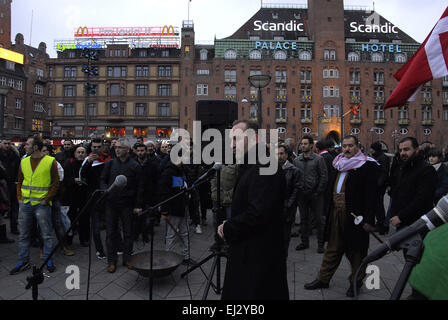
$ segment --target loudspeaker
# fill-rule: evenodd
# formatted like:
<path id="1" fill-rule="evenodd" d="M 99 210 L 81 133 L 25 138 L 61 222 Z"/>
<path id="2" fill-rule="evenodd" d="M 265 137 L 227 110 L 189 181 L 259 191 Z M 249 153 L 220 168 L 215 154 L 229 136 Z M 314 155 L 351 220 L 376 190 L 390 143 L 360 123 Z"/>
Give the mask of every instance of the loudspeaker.
<path id="1" fill-rule="evenodd" d="M 226 129 L 231 129 L 234 121 L 238 119 L 238 104 L 235 102 L 227 100 L 199 100 L 196 105 L 196 120 L 201 121 L 202 131 L 210 128 L 214 128 L 219 130 L 223 132 Z"/>

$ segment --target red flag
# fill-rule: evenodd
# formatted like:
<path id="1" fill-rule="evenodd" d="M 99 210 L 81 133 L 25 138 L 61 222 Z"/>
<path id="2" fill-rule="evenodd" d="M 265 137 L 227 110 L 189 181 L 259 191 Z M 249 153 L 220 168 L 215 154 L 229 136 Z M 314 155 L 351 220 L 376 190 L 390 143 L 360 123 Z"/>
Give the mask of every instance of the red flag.
<path id="1" fill-rule="evenodd" d="M 441 78 L 448 75 L 448 6 L 442 16 L 426 39 L 411 59 L 401 68 L 396 72 L 394 76 L 399 82 L 384 106 L 385 109 L 389 107 L 402 106 L 416 93 L 423 84 L 434 79 Z"/>
<path id="2" fill-rule="evenodd" d="M 359 113 L 358 108 L 359 110 L 360 104 L 356 105 L 353 109 L 352 107 L 351 112 L 354 116 L 357 116 Z"/>
<path id="3" fill-rule="evenodd" d="M 323 103 L 321 103 L 321 107 L 324 117 L 327 118 L 327 114 L 326 114 Z"/>

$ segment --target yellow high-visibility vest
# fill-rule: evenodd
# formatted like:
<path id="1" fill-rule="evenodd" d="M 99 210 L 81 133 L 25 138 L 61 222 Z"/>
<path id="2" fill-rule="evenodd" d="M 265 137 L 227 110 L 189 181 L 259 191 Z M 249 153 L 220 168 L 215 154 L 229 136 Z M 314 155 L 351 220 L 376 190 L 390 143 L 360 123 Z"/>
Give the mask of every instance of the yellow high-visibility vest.
<path id="1" fill-rule="evenodd" d="M 32 170 L 31 161 L 31 157 L 29 156 L 21 160 L 21 168 L 24 178 L 21 188 L 22 198 L 23 202 L 26 203 L 31 202 L 31 205 L 34 206 L 39 204 L 45 199 L 49 192 L 52 184 L 51 177 L 51 170 L 54 158 L 49 156 L 44 156 L 40 161 L 34 171 Z M 51 201 L 49 204 L 51 205 Z"/>

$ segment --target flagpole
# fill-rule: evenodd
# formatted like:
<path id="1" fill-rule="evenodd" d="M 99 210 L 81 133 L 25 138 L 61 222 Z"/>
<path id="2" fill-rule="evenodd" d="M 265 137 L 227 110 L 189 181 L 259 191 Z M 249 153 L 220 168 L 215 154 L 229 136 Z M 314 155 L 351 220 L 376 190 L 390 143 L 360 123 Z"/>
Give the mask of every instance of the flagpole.
<path id="1" fill-rule="evenodd" d="M 341 94 L 340 98 L 341 102 L 341 108 L 340 112 L 341 116 L 341 137 L 340 142 L 341 140 L 341 147 L 342 145 L 342 140 L 344 136 L 344 123 L 343 106 L 343 97 Z"/>
<path id="2" fill-rule="evenodd" d="M 190 4 L 191 0 L 188 0 L 188 19 L 186 20 L 190 21 L 190 17 L 189 19 L 190 15 Z"/>

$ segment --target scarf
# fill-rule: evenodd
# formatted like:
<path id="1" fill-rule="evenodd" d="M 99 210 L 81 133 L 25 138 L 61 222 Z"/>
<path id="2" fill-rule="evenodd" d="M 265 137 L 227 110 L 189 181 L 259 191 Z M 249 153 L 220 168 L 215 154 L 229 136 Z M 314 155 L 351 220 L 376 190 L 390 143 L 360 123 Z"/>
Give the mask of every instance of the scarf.
<path id="1" fill-rule="evenodd" d="M 357 154 L 351 158 L 350 159 L 345 157 L 343 153 L 341 153 L 334 159 L 333 164 L 334 168 L 341 172 L 345 172 L 350 170 L 359 168 L 364 165 L 367 161 L 372 161 L 378 164 L 378 162 L 374 159 L 363 154 L 361 150 L 359 150 Z"/>

